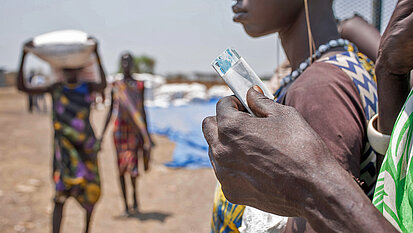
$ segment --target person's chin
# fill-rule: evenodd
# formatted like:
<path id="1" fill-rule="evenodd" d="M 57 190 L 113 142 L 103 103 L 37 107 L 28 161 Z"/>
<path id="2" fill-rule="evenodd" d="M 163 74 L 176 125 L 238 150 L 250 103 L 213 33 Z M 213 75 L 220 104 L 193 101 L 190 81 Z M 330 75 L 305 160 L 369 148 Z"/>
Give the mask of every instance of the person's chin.
<path id="1" fill-rule="evenodd" d="M 246 33 L 250 36 L 254 38 L 265 36 L 270 34 L 274 32 L 263 30 L 259 29 L 261 28 L 255 28 L 257 27 L 250 26 L 246 24 L 242 24 Z"/>

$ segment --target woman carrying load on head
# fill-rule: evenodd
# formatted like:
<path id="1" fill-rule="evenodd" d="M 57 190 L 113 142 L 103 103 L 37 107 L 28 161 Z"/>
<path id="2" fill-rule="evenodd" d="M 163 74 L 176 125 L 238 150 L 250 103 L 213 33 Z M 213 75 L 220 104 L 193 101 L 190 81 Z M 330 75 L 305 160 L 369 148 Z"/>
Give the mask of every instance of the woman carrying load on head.
<path id="1" fill-rule="evenodd" d="M 95 53 L 99 65 L 100 75 L 100 83 L 95 83 L 82 81 L 81 74 L 82 68 L 72 69 L 61 69 L 62 75 L 62 79 L 48 87 L 28 88 L 24 81 L 24 66 L 26 54 L 28 53 L 28 48 L 33 47 L 33 42 L 31 41 L 25 44 L 23 51 L 18 77 L 17 87 L 21 91 L 33 94 L 50 93 L 52 97 L 53 105 L 54 147 L 53 170 L 53 178 L 56 189 L 54 200 L 55 205 L 53 215 L 53 233 L 59 232 L 62 218 L 64 204 L 67 198 L 74 197 L 86 211 L 86 223 L 85 232 L 88 232 L 91 218 L 94 207 L 100 196 L 100 180 L 99 176 L 97 154 L 100 149 L 100 145 L 101 139 L 97 139 L 95 135 L 89 119 L 92 101 L 91 94 L 95 92 L 102 92 L 106 86 L 106 78 L 105 73 L 101 64 L 98 52 L 97 42 L 95 39 L 96 44 Z"/>
<path id="2" fill-rule="evenodd" d="M 112 92 L 111 90 L 112 101 L 109 113 L 108 114 L 105 128 L 109 123 L 114 108 L 117 115 L 114 124 L 113 136 L 116 149 L 117 158 L 119 173 L 119 177 L 125 208 L 125 215 L 130 215 L 127 197 L 127 190 L 125 182 L 125 176 L 127 172 L 130 177 L 133 190 L 133 210 L 138 212 L 137 187 L 137 178 L 139 174 L 138 167 L 138 154 L 142 154 L 145 172 L 149 169 L 149 165 L 152 142 L 147 126 L 147 119 L 144 104 L 144 81 L 135 80 L 132 75 L 134 64 L 133 57 L 130 53 L 126 53 L 121 56 L 121 65 L 123 72 L 123 79 L 114 82 Z"/>

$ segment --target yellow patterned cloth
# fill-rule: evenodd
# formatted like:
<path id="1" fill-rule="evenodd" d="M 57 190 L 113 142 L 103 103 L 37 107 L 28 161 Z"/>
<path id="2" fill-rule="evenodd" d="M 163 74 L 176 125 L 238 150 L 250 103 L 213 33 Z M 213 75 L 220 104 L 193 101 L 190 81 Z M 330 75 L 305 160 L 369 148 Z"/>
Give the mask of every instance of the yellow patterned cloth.
<path id="1" fill-rule="evenodd" d="M 220 184 L 217 184 L 215 191 L 214 199 L 213 212 L 211 224 L 211 233 L 239 233 L 238 228 L 241 226 L 243 213 L 246 206 L 233 204 L 227 201 L 221 189 Z"/>

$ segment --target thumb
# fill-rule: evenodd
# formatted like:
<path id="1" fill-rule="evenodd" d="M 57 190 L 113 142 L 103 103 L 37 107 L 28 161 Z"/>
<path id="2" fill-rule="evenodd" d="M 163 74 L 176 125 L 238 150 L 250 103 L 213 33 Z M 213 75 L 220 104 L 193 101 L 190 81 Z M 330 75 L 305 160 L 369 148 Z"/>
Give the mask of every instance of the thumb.
<path id="1" fill-rule="evenodd" d="M 260 87 L 256 85 L 249 89 L 247 93 L 247 103 L 252 112 L 258 117 L 266 117 L 270 114 L 271 110 L 271 105 L 272 107 L 274 105 L 274 101 L 270 99 L 263 95 L 263 91 Z"/>

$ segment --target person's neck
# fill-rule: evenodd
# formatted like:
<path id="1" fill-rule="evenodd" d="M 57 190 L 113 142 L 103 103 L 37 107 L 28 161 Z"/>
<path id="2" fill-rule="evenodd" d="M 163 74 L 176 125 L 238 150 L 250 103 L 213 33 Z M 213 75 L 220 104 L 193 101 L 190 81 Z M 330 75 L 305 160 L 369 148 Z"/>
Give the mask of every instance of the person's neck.
<path id="1" fill-rule="evenodd" d="M 124 73 L 124 79 L 127 80 L 133 80 L 133 78 L 131 74 L 132 73 Z"/>
<path id="2" fill-rule="evenodd" d="M 297 69 L 300 63 L 302 62 L 310 56 L 310 52 L 308 40 L 308 33 L 304 6 L 295 22 L 287 28 L 279 32 L 279 36 L 281 40 L 284 50 L 293 70 Z M 329 7 L 320 3 L 319 5 L 312 5 L 309 9 L 309 15 L 313 38 L 317 50 L 320 45 L 327 43 L 331 40 L 340 38 L 331 7 Z M 336 51 L 343 51 L 340 48 Z"/>

